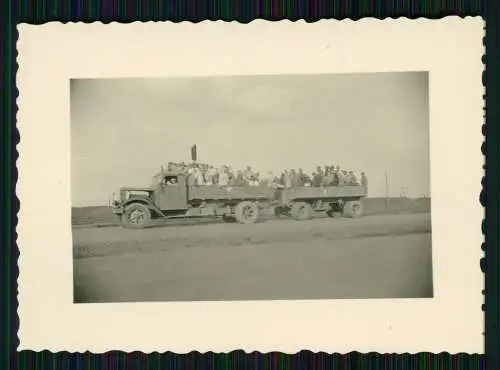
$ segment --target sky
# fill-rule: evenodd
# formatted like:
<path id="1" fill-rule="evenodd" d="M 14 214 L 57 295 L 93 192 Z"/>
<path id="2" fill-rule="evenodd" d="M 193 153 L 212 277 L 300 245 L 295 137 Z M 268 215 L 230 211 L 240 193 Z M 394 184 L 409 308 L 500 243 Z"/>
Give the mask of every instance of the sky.
<path id="1" fill-rule="evenodd" d="M 386 173 L 389 196 L 399 196 L 403 187 L 408 197 L 430 196 L 428 78 L 426 72 L 394 72 L 390 73 L 237 76 L 71 80 L 72 206 L 107 205 L 110 195 L 122 186 L 149 186 L 153 175 L 169 162 L 190 161 L 190 147 L 196 143 L 198 150 L 198 160 L 204 163 L 231 164 L 235 170 L 249 165 L 256 170 L 280 172 L 288 168 L 301 168 L 311 173 L 317 165 L 339 165 L 358 174 L 364 170 L 369 180 L 369 196 L 380 197 L 386 195 Z"/>

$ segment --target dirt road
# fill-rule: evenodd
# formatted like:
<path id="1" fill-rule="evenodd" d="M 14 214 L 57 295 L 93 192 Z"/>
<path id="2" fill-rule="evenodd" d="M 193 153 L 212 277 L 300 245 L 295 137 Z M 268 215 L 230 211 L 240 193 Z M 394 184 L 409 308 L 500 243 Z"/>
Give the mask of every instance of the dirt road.
<path id="1" fill-rule="evenodd" d="M 358 220 L 342 219 L 320 219 L 303 222 L 290 220 L 265 222 L 253 225 L 221 224 L 192 225 L 188 222 L 169 226 L 135 231 L 118 228 L 90 228 L 73 230 L 74 247 L 75 302 L 106 302 L 262 299 L 315 299 L 397 297 L 432 297 L 432 286 L 430 216 L 423 214 L 367 217 Z"/>

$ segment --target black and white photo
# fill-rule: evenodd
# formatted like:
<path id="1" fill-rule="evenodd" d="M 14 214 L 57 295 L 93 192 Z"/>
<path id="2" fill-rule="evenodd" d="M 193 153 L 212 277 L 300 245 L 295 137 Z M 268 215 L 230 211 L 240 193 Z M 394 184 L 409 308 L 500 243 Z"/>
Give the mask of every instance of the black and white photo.
<path id="1" fill-rule="evenodd" d="M 71 81 L 72 206 L 75 302 L 190 301 L 367 298 L 433 298 L 429 156 L 428 72 L 408 72 L 384 73 L 235 76 L 128 79 L 79 79 Z"/>

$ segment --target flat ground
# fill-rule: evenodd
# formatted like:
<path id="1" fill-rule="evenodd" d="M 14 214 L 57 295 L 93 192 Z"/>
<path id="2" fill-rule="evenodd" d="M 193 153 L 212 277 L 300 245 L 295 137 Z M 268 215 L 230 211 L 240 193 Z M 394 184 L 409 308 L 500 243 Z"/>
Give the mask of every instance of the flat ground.
<path id="1" fill-rule="evenodd" d="M 282 299 L 390 298 L 432 297 L 432 260 L 430 218 L 428 214 L 398 215 L 368 216 L 357 220 L 323 218 L 302 222 L 291 220 L 271 220 L 253 225 L 214 223 L 198 224 L 188 221 L 175 221 L 164 226 L 141 230 L 130 230 L 114 227 L 73 229 L 74 271 L 74 302 L 196 301 Z"/>

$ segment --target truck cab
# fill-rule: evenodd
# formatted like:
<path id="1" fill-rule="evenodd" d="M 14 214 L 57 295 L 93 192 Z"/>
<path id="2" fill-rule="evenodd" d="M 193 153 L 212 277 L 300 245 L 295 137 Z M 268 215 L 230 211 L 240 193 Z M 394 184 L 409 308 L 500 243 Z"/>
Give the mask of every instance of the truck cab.
<path id="1" fill-rule="evenodd" d="M 160 173 L 155 176 L 153 181 L 154 193 L 154 205 L 162 211 L 178 211 L 187 209 L 187 194 L 186 177 L 185 173 L 168 172 L 164 173 Z"/>
<path id="2" fill-rule="evenodd" d="M 151 186 L 145 187 L 121 187 L 119 200 L 113 200 L 111 204 L 111 210 L 119 218 L 121 223 L 128 227 L 135 228 L 141 228 L 148 224 L 151 218 L 159 218 L 164 217 L 168 214 L 178 214 L 187 211 L 187 193 L 186 178 L 185 174 L 176 172 L 161 172 L 154 176 Z"/>

